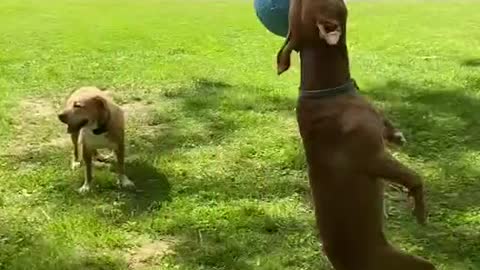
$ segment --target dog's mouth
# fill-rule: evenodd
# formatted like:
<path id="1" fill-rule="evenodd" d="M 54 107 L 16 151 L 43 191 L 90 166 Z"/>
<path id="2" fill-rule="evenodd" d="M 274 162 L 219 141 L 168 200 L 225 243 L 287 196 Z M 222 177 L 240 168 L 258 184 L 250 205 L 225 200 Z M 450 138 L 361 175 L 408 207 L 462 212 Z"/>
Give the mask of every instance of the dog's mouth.
<path id="1" fill-rule="evenodd" d="M 67 127 L 67 132 L 70 133 L 78 132 L 80 129 L 86 125 L 87 125 L 88 121 L 89 120 L 85 119 L 81 121 L 78 124 L 74 125 L 68 124 Z"/>

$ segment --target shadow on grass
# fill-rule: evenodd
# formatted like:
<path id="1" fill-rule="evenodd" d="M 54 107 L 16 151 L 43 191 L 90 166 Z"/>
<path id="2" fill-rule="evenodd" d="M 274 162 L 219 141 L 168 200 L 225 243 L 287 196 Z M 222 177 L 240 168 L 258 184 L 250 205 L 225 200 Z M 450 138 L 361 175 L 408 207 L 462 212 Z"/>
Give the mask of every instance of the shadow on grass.
<path id="1" fill-rule="evenodd" d="M 228 145 L 234 140 L 239 140 L 235 132 L 261 127 L 264 115 L 294 119 L 295 96 L 289 97 L 282 92 L 245 85 L 233 85 L 219 81 L 214 81 L 203 78 L 196 78 L 186 86 L 163 93 L 166 98 L 174 101 L 176 110 L 158 115 L 159 123 L 166 123 L 169 127 L 162 132 L 141 134 L 130 139 L 134 145 L 134 154 L 156 158 L 177 153 L 181 155 L 191 150 L 205 146 L 215 147 L 223 144 Z M 302 153 L 299 149 L 300 145 L 298 138 L 295 133 L 292 138 L 282 138 L 296 145 L 284 152 L 284 156 L 288 156 L 286 160 L 278 161 L 272 167 L 279 167 L 272 170 L 251 170 L 243 172 L 244 168 L 250 166 L 248 162 L 253 163 L 266 144 L 261 144 L 249 150 L 232 149 L 239 152 L 249 152 L 233 160 L 229 160 L 224 173 L 216 173 L 210 176 L 194 175 L 178 175 L 183 180 L 175 179 L 182 183 L 176 189 L 179 194 L 196 194 L 200 191 L 207 191 L 211 194 L 218 194 L 212 198 L 218 201 L 227 201 L 242 198 L 258 198 L 287 197 L 297 192 L 304 194 L 308 193 L 305 182 L 298 182 L 296 176 L 303 171 L 304 165 Z M 218 163 L 223 166 L 224 160 L 219 159 Z M 270 178 L 275 180 L 267 183 Z M 239 180 L 239 174 L 244 178 Z"/>
<path id="2" fill-rule="evenodd" d="M 242 221 L 227 227 L 220 222 L 216 225 L 212 224 L 208 227 L 186 231 L 174 247 L 174 258 L 178 264 L 188 269 L 230 269 L 234 270 L 263 269 L 319 269 L 330 270 L 329 264 L 325 257 L 320 256 L 320 245 L 313 229 L 313 222 L 307 222 L 296 217 L 280 217 L 258 212 L 257 211 L 237 212 L 235 218 Z M 284 256 L 287 249 L 289 256 Z"/>
<path id="3" fill-rule="evenodd" d="M 468 59 L 463 61 L 462 64 L 463 65 L 469 67 L 480 67 L 480 58 L 475 58 L 477 59 Z"/>
<path id="4" fill-rule="evenodd" d="M 170 184 L 168 181 L 166 176 L 154 167 L 146 162 L 134 161 L 136 162 L 131 162 L 126 165 L 127 174 L 131 180 L 136 184 L 136 191 L 128 195 L 129 199 L 124 206 L 124 211 L 131 213 L 141 213 L 145 211 L 150 211 L 160 207 L 163 202 L 170 201 Z"/>
<path id="5" fill-rule="evenodd" d="M 174 150 L 180 148 L 186 149 L 211 144 L 219 145 L 234 132 L 244 128 L 241 119 L 242 115 L 246 113 L 285 112 L 294 109 L 294 98 L 288 98 L 282 93 L 273 93 L 268 89 L 262 89 L 247 85 L 233 85 L 220 81 L 215 81 L 203 78 L 195 78 L 186 86 L 162 93 L 166 98 L 175 101 L 178 106 L 178 110 L 157 115 L 157 123 L 167 124 L 168 128 L 162 132 L 150 134 L 143 134 L 131 140 L 136 147 L 135 152 L 141 154 L 160 154 L 169 153 Z M 202 129 L 191 131 L 187 128 L 196 126 Z"/>
<path id="6" fill-rule="evenodd" d="M 93 170 L 93 179 L 92 188 L 88 194 L 79 194 L 77 190 L 84 181 L 84 166 L 74 171 L 70 171 L 69 160 L 64 157 L 70 152 L 60 148 L 51 147 L 47 149 L 38 149 L 34 151 L 8 155 L 1 158 L 8 158 L 7 166 L 11 169 L 18 172 L 25 171 L 22 179 L 13 189 L 32 188 L 32 185 L 44 187 L 41 197 L 62 209 L 68 206 L 78 206 L 93 207 L 101 205 L 113 205 L 123 211 L 120 216 L 116 211 L 114 216 L 101 214 L 100 210 L 99 215 L 114 222 L 126 222 L 131 218 L 142 213 L 160 209 L 163 203 L 170 200 L 170 184 L 166 176 L 149 161 L 136 159 L 130 161 L 127 157 L 126 167 L 127 175 L 136 185 L 135 190 L 123 189 L 117 185 L 116 164 L 95 163 Z M 42 172 L 51 177 L 38 177 L 38 172 L 42 171 L 42 167 L 50 171 L 54 170 L 55 174 Z"/>
<path id="7" fill-rule="evenodd" d="M 119 256 L 115 256 L 111 254 L 85 251 L 64 242 L 55 240 L 55 236 L 51 236 L 47 239 L 43 237 L 40 230 L 32 225 L 31 221 L 17 217 L 13 220 L 0 219 L 0 244 L 2 251 L 0 254 L 0 269 L 11 270 L 36 269 L 37 270 L 82 270 L 86 269 L 93 270 L 123 270 L 128 269 L 126 260 Z"/>

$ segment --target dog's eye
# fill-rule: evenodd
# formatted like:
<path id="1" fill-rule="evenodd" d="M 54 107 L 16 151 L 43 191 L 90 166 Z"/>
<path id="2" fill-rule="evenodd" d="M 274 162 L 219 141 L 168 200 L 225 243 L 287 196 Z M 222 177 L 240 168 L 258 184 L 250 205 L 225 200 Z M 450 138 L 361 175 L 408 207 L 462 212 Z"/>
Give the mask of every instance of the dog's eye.
<path id="1" fill-rule="evenodd" d="M 74 108 L 82 108 L 83 107 L 82 104 L 81 104 L 77 102 L 76 101 L 73 105 Z"/>

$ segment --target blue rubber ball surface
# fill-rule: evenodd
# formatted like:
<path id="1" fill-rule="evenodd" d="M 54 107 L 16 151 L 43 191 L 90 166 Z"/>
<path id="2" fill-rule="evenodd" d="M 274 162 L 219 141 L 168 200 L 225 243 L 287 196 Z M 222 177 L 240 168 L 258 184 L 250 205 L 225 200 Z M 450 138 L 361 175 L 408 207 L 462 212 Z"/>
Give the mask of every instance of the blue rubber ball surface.
<path id="1" fill-rule="evenodd" d="M 288 22 L 289 4 L 289 0 L 254 0 L 254 6 L 256 14 L 260 21 L 268 30 L 274 34 L 279 36 L 286 37 L 288 33 Z"/>

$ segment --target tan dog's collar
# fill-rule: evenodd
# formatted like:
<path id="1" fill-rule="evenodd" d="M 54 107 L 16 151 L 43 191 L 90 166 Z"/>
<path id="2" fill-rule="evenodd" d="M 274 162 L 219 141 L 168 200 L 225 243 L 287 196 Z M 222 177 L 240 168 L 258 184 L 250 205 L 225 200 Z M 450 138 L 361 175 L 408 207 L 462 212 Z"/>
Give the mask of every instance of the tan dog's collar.
<path id="1" fill-rule="evenodd" d="M 104 122 L 99 124 L 97 128 L 92 130 L 93 134 L 96 135 L 100 135 L 107 132 L 108 130 L 108 124 L 110 121 L 110 114 L 107 114 L 107 117 Z"/>
<path id="2" fill-rule="evenodd" d="M 92 129 L 93 134 L 98 135 L 100 135 L 107 132 L 107 128 L 106 125 L 102 125 L 97 128 L 93 130 Z"/>

